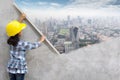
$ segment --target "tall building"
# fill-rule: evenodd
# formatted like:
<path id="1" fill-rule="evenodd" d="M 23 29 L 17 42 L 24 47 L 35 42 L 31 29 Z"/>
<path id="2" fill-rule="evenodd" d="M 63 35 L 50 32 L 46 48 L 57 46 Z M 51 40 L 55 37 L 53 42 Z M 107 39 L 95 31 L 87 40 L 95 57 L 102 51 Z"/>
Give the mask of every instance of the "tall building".
<path id="1" fill-rule="evenodd" d="M 67 52 L 74 50 L 74 47 L 71 41 L 65 41 L 64 43 L 65 49 L 65 53 L 69 53 Z"/>
<path id="2" fill-rule="evenodd" d="M 70 30 L 70 37 L 73 44 L 74 45 L 74 49 L 80 48 L 79 47 L 79 28 L 77 27 L 71 27 Z"/>
<path id="3" fill-rule="evenodd" d="M 69 29 L 71 25 L 70 24 L 70 15 L 68 15 L 67 18 L 67 25 Z"/>

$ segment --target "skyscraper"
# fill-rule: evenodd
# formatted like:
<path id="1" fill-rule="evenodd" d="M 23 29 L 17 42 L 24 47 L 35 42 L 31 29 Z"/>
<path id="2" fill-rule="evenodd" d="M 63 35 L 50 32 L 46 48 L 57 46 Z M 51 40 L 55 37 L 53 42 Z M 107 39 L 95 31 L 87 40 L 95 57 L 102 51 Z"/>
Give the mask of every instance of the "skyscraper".
<path id="1" fill-rule="evenodd" d="M 71 27 L 70 30 L 70 37 L 73 45 L 75 49 L 79 48 L 79 33 L 78 29 L 79 31 L 78 27 Z"/>

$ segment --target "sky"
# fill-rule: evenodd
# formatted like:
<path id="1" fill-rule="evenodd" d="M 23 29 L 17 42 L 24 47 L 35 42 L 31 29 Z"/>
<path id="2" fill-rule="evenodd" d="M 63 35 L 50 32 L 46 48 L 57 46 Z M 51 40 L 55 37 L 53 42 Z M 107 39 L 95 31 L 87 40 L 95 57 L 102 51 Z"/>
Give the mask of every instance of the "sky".
<path id="1" fill-rule="evenodd" d="M 51 7 L 55 7 L 53 8 L 57 7 L 61 7 L 61 8 L 65 7 L 69 7 L 70 9 L 70 7 L 75 8 L 85 7 L 90 8 L 108 8 L 112 7 L 116 8 L 120 8 L 120 0 L 16 0 L 16 4 L 17 3 L 21 5 L 23 5 L 23 7 L 27 7 L 32 6 L 32 8 L 34 8 L 41 7 L 41 8 L 46 6 Z"/>
<path id="2" fill-rule="evenodd" d="M 36 17 L 48 17 L 52 16 L 57 17 L 64 17 L 68 15 L 75 16 L 81 15 L 82 16 L 112 16 L 110 15 L 114 16 L 118 16 L 120 12 L 120 0 L 16 0 L 16 4 L 21 8 L 27 13 L 29 13 L 29 15 Z"/>

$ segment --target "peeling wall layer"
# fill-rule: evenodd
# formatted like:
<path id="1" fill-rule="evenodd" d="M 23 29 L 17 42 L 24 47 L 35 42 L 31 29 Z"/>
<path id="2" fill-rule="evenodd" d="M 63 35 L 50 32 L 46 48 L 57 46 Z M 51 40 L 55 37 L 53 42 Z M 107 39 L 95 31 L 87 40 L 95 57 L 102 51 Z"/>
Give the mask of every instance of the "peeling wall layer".
<path id="1" fill-rule="evenodd" d="M 120 38 L 115 39 L 105 42 L 101 43 L 102 44 L 98 44 L 88 47 L 82 48 L 67 54 L 63 54 L 59 55 L 56 54 L 49 48 L 47 43 L 43 44 L 44 45 L 39 48 L 31 51 L 28 51 L 27 58 L 27 60 L 29 72 L 30 73 L 26 74 L 26 79 L 24 80 L 120 80 Z M 9 51 L 8 46 L 6 43 L 7 37 L 5 33 L 5 27 L 8 22 L 14 19 L 17 19 L 19 14 L 19 12 L 14 7 L 12 3 L 12 0 L 0 0 L 0 23 L 1 21 L 0 28 L 1 28 L 0 31 L 0 80 L 8 80 L 8 73 L 6 72 L 6 68 L 7 62 L 9 58 Z M 24 22 L 27 23 L 27 27 L 24 31 L 23 29 L 23 34 L 22 39 L 33 42 L 38 40 L 39 38 L 39 34 L 33 29 L 31 24 L 26 21 Z"/>

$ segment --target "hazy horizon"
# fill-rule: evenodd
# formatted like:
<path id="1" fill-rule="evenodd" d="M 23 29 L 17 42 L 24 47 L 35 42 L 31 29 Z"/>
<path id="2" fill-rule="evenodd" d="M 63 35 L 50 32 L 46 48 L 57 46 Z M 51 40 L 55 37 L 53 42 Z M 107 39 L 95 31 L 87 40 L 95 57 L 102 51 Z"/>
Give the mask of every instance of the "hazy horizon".
<path id="1" fill-rule="evenodd" d="M 22 8 L 23 11 L 25 11 L 25 13 L 31 17 L 40 17 L 42 21 L 42 19 L 48 19 L 49 17 L 60 18 L 64 18 L 69 15 L 74 17 L 77 16 L 89 17 L 94 16 L 94 17 L 99 16 L 120 16 L 119 14 L 120 12 L 120 1 L 118 0 L 98 0 L 100 1 L 96 0 L 83 0 L 85 1 L 81 0 L 60 0 L 62 1 L 56 0 L 16 0 L 16 4 L 21 8 Z"/>

